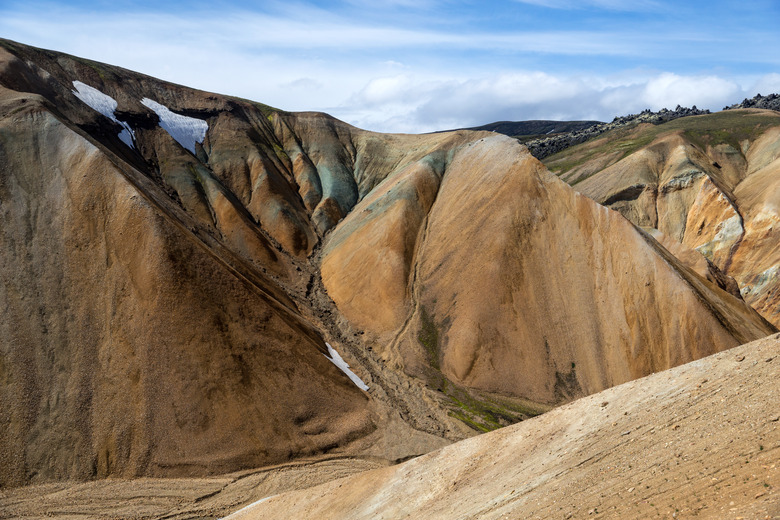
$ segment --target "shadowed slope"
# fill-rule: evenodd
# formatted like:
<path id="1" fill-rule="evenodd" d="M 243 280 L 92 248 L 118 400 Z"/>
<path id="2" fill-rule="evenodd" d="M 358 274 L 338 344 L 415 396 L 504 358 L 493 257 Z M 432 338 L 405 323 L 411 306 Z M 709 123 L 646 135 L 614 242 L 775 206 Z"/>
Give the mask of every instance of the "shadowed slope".
<path id="1" fill-rule="evenodd" d="M 2 323 L 2 410 L 0 414 L 0 478 L 3 484 L 18 484 L 30 480 L 146 475 L 188 475 L 218 472 L 286 460 L 292 454 L 315 453 L 374 430 L 368 400 L 322 354 L 317 343 L 294 322 L 190 239 L 132 186 L 101 151 L 37 106 L 0 119 L 0 199 L 2 203 L 0 294 L 5 311 Z"/>

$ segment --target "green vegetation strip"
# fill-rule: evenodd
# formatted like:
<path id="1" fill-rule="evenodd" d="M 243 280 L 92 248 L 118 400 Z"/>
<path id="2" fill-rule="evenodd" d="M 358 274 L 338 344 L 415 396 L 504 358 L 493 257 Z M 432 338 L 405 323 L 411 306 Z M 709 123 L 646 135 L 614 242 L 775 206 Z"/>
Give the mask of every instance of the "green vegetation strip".
<path id="1" fill-rule="evenodd" d="M 700 116 L 683 117 L 660 125 L 638 129 L 636 125 L 617 129 L 547 157 L 543 162 L 556 175 L 561 176 L 595 158 L 611 154 L 616 155 L 611 159 L 612 164 L 647 146 L 659 137 L 679 131 L 695 145 L 703 149 L 727 143 L 739 151 L 741 141 L 757 139 L 767 128 L 780 125 L 780 117 L 770 114 L 758 114 L 735 110 Z M 586 177 L 576 179 L 573 184 L 583 181 Z"/>
<path id="2" fill-rule="evenodd" d="M 428 313 L 424 306 L 420 306 L 420 315 L 422 327 L 416 338 L 426 351 L 432 369 L 428 376 L 429 384 L 443 393 L 449 400 L 451 404 L 449 415 L 460 420 L 473 429 L 482 432 L 491 431 L 549 411 L 549 406 L 515 398 L 497 396 L 464 388 L 452 382 L 441 373 L 439 358 L 440 353 L 439 346 L 440 335 L 433 318 Z"/>

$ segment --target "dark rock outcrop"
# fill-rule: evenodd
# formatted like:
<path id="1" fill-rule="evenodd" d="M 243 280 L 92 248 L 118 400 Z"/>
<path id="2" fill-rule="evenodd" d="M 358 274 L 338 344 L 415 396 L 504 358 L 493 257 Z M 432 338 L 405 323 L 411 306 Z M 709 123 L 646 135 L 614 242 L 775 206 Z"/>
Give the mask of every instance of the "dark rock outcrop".
<path id="1" fill-rule="evenodd" d="M 637 114 L 615 117 L 612 122 L 596 124 L 583 129 L 552 136 L 529 140 L 524 143 L 532 154 L 540 160 L 573 146 L 584 142 L 612 130 L 631 125 L 642 123 L 660 124 L 683 117 L 698 115 L 709 114 L 710 110 L 700 110 L 695 105 L 690 108 L 678 106 L 673 111 L 665 108 L 657 112 L 653 112 L 647 109 Z"/>
<path id="2" fill-rule="evenodd" d="M 766 109 L 780 111 L 780 94 L 772 93 L 772 94 L 765 96 L 758 94 L 752 98 L 745 98 L 742 102 L 725 107 L 723 110 L 729 110 L 743 108 L 753 108 Z"/>

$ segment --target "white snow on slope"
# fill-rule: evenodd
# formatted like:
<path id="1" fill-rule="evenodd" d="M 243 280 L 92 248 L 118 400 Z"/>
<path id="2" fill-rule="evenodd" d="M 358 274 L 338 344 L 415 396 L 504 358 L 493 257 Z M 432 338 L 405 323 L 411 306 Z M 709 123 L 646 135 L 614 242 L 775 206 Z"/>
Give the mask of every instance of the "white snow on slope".
<path id="1" fill-rule="evenodd" d="M 72 85 L 77 89 L 72 91 L 75 96 L 91 108 L 106 117 L 124 127 L 118 136 L 127 146 L 133 148 L 134 132 L 128 123 L 118 120 L 115 115 L 115 111 L 118 105 L 116 100 L 95 88 L 76 80 Z"/>
<path id="2" fill-rule="evenodd" d="M 134 133 L 127 123 L 120 121 L 118 122 L 126 127 L 118 134 L 119 139 L 123 141 L 128 147 L 134 148 L 133 139 L 134 141 Z"/>
<path id="3" fill-rule="evenodd" d="M 330 357 L 324 356 L 328 359 L 348 376 L 353 382 L 357 386 L 362 390 L 367 391 L 369 387 L 353 372 L 350 369 L 348 363 L 345 362 L 338 353 L 327 341 L 326 344 Z"/>
<path id="4" fill-rule="evenodd" d="M 165 130 L 183 147 L 195 154 L 195 142 L 202 143 L 208 129 L 208 124 L 204 121 L 199 119 L 181 115 L 173 112 L 165 106 L 154 101 L 148 98 L 143 98 L 141 103 L 155 112 L 160 120 L 160 126 Z"/>

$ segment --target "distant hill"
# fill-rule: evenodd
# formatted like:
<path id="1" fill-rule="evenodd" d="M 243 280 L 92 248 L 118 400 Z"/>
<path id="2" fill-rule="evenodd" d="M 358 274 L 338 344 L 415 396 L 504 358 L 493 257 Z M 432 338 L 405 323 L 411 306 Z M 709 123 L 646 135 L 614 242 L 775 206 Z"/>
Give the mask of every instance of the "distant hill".
<path id="1" fill-rule="evenodd" d="M 577 144 L 585 142 L 609 131 L 624 127 L 633 126 L 640 123 L 649 123 L 655 125 L 661 124 L 684 117 L 709 114 L 709 110 L 698 109 L 695 105 L 690 108 L 678 106 L 674 110 L 662 109 L 654 113 L 648 109 L 644 110 L 638 114 L 633 114 L 615 117 L 610 123 L 598 123 L 582 129 L 576 129 L 561 133 L 527 138 L 521 140 L 535 157 L 541 160 L 551 155 L 559 152 Z"/>
<path id="2" fill-rule="evenodd" d="M 554 121 L 550 120 L 502 121 L 464 129 L 478 131 L 489 131 L 513 137 L 523 143 L 536 158 L 541 160 L 551 155 L 615 129 L 642 123 L 661 124 L 683 117 L 710 114 L 709 110 L 699 109 L 695 106 L 690 108 L 677 106 L 673 111 L 665 108 L 655 112 L 647 109 L 639 113 L 616 117 L 609 123 L 597 121 Z M 780 102 L 780 96 L 774 95 L 765 97 L 760 95 L 750 100 L 746 99 L 741 104 L 726 108 L 745 108 L 749 107 L 772 108 Z"/>
<path id="3" fill-rule="evenodd" d="M 517 138 L 525 138 L 580 131 L 601 123 L 600 121 L 564 121 L 542 120 L 531 120 L 527 121 L 503 121 L 495 122 L 476 127 L 466 128 L 469 130 L 494 132 Z"/>

